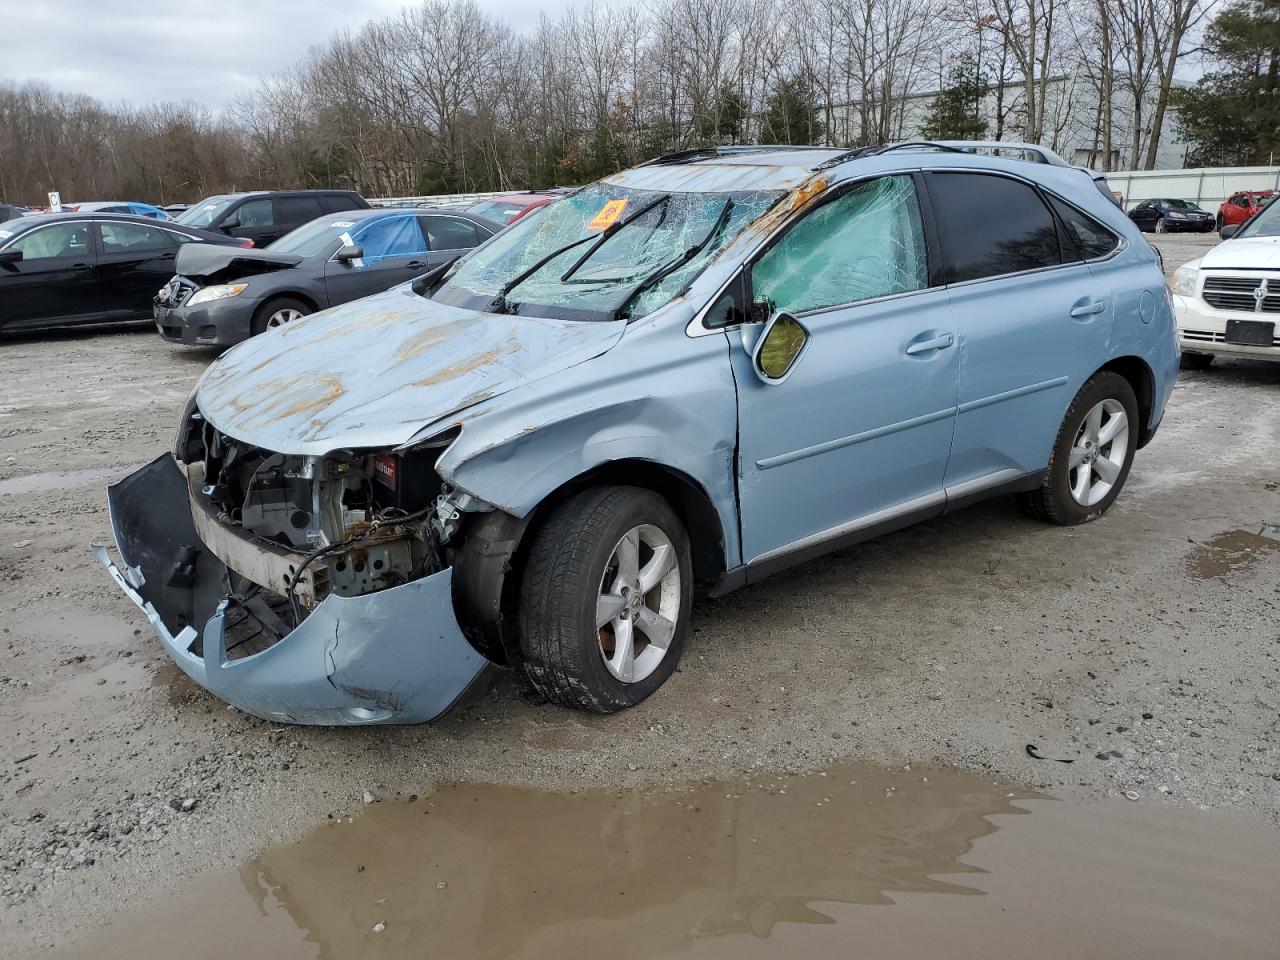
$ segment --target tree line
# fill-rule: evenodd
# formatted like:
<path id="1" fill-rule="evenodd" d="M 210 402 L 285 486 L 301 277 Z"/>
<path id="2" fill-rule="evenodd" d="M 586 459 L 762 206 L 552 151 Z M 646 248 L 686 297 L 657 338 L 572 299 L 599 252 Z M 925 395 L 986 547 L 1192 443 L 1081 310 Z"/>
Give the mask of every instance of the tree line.
<path id="1" fill-rule="evenodd" d="M 264 75 L 257 89 L 218 114 L 192 103 L 110 108 L 89 97 L 57 93 L 41 85 L 0 86 L 0 198 L 36 203 L 51 188 L 72 199 L 141 198 L 163 202 L 189 201 L 214 192 L 269 187 L 353 187 L 371 197 L 530 188 L 585 182 L 663 152 L 716 144 L 768 142 L 855 146 L 892 141 L 912 132 L 909 97 L 940 90 L 925 120 L 931 136 L 986 136 L 1054 145 L 1061 132 L 1049 88 L 1057 77 L 1087 86 L 1100 169 L 1122 154 L 1133 166 L 1153 166 L 1166 114 L 1179 96 L 1175 75 L 1212 0 L 652 0 L 646 4 L 579 5 L 522 33 L 482 11 L 473 0 L 426 0 L 333 38 L 287 69 Z M 1122 144 L 1115 118 L 1128 118 Z"/>

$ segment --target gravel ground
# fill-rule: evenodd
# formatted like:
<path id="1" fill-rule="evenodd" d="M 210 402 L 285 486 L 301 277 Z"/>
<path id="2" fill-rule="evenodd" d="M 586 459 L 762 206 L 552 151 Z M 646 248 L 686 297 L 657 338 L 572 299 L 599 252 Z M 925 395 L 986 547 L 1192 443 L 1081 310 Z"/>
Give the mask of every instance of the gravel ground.
<path id="1" fill-rule="evenodd" d="M 1157 439 L 1140 453 L 1123 496 L 1103 521 L 1065 530 L 1024 519 L 1010 500 L 993 502 L 824 558 L 695 610 L 694 633 L 681 669 L 657 696 L 628 713 L 606 719 L 525 703 L 508 680 L 467 710 L 434 726 L 366 729 L 279 728 L 244 716 L 197 688 L 169 663 L 137 612 L 117 591 L 85 547 L 110 536 L 102 485 L 167 448 L 180 403 L 213 355 L 173 349 L 147 331 L 27 340 L 0 344 L 0 725 L 7 731 L 0 760 L 0 952 L 60 942 L 212 865 L 231 864 L 332 814 L 360 807 L 365 790 L 384 796 L 458 779 L 551 786 L 607 785 L 649 787 L 762 769 L 803 770 L 832 759 L 933 760 L 995 772 L 1072 800 L 1135 791 L 1144 801 L 1226 807 L 1280 824 L 1280 636 L 1280 544 L 1258 532 L 1280 521 L 1280 364 L 1218 363 L 1207 373 L 1184 374 Z M 1214 237 L 1161 237 L 1169 271 L 1211 245 Z M 1071 766 L 1029 758 L 1029 742 L 1045 756 L 1075 760 Z"/>

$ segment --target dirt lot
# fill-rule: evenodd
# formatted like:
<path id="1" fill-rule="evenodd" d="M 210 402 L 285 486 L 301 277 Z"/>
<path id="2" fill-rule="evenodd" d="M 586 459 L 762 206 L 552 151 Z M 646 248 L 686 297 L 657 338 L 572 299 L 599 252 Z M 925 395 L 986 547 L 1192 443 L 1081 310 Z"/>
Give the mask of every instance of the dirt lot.
<path id="1" fill-rule="evenodd" d="M 103 485 L 168 447 L 178 408 L 212 355 L 173 349 L 147 331 L 7 342 L 0 346 L 0 728 L 0 954 L 64 940 L 213 866 L 230 864 L 360 803 L 365 789 L 386 797 L 456 780 L 532 786 L 658 786 L 764 770 L 802 770 L 835 759 L 939 762 L 989 771 L 1072 800 L 1136 791 L 1144 803 L 1223 807 L 1280 825 L 1280 642 L 1280 542 L 1258 533 L 1280 521 L 1280 365 L 1219 363 L 1206 373 L 1184 373 L 1158 437 L 1138 458 L 1125 493 L 1104 520 L 1079 529 L 1051 528 L 1024 518 L 1010 501 L 993 502 L 814 562 L 695 611 L 695 632 L 681 670 L 660 694 L 626 714 L 605 719 L 525 704 L 508 681 L 479 704 L 432 727 L 345 730 L 273 727 L 229 709 L 180 675 L 85 548 L 109 537 Z M 1209 238 L 1161 238 L 1169 270 L 1209 246 Z M 1071 766 L 1029 758 L 1028 742 L 1047 756 L 1076 760 Z"/>

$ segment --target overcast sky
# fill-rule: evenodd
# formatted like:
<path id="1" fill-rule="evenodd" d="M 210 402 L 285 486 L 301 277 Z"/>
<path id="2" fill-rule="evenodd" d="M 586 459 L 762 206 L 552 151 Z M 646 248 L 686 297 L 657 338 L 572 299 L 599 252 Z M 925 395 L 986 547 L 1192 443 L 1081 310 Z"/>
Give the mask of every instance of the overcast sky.
<path id="1" fill-rule="evenodd" d="M 0 49 L 0 83 L 43 81 L 59 90 L 86 93 L 112 104 L 124 101 L 139 105 L 158 100 L 194 100 L 220 110 L 239 93 L 254 89 L 260 74 L 290 65 L 342 27 L 356 27 L 408 5 L 409 0 L 0 0 Z M 540 8 L 554 14 L 567 5 L 567 0 L 477 0 L 481 8 L 520 29 L 534 25 Z"/>

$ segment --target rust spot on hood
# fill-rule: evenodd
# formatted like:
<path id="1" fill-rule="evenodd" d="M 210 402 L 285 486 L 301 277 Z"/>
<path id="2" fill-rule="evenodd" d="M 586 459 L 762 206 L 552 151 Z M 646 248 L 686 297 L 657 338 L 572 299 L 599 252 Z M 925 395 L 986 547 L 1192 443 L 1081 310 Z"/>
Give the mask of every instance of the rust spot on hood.
<path id="1" fill-rule="evenodd" d="M 319 392 L 309 389 L 303 391 L 303 395 L 289 406 L 273 415 L 283 418 L 301 415 L 326 407 L 343 395 L 344 389 L 341 379 L 335 375 L 325 375 L 316 378 L 313 384 L 319 388 Z"/>
<path id="2" fill-rule="evenodd" d="M 456 379 L 490 364 L 495 363 L 503 356 L 515 352 L 519 346 L 515 338 L 509 338 L 499 346 L 483 352 L 466 357 L 437 371 L 422 379 L 413 382 L 413 386 L 430 387 Z"/>
<path id="3" fill-rule="evenodd" d="M 435 326 L 403 344 L 394 355 L 394 362 L 403 363 L 416 357 L 436 346 L 450 339 L 459 333 L 468 325 L 466 321 L 453 321 Z"/>

